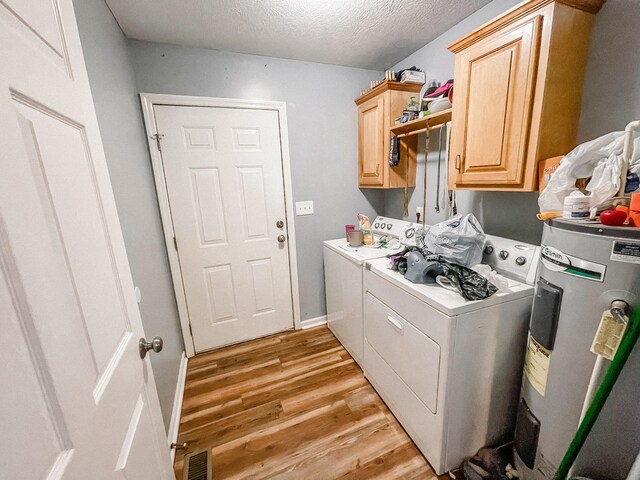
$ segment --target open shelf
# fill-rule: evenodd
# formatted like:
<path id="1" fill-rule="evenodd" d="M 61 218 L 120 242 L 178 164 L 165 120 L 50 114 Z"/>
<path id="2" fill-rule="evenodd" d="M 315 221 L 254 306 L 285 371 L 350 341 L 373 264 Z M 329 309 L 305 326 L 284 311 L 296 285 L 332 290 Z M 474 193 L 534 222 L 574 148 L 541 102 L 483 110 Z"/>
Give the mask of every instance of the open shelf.
<path id="1" fill-rule="evenodd" d="M 403 124 L 396 125 L 390 128 L 391 134 L 399 138 L 417 134 L 439 126 L 451 120 L 452 116 L 452 109 L 448 109 L 424 117 L 413 120 Z"/>

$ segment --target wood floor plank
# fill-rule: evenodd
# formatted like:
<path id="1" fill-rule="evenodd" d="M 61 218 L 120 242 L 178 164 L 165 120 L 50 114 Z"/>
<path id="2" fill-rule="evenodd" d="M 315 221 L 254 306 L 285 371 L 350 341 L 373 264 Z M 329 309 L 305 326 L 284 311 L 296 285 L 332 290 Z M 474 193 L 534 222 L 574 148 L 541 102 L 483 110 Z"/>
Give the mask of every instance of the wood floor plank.
<path id="1" fill-rule="evenodd" d="M 242 437 L 253 431 L 263 428 L 268 424 L 282 416 L 282 407 L 279 401 L 277 400 L 268 403 L 244 410 L 220 419 L 195 427 L 189 431 L 179 435 L 180 442 L 194 442 L 205 443 L 210 446 L 222 444 L 232 439 Z"/>
<path id="2" fill-rule="evenodd" d="M 284 333 L 198 355 L 189 361 L 178 441 L 188 443 L 188 448 L 177 452 L 174 467 L 178 480 L 183 480 L 184 455 L 208 448 L 212 454 L 212 476 L 213 480 L 242 479 L 326 480 L 413 479 L 433 480 L 438 478 L 408 436 L 364 377 L 362 371 L 325 326 L 311 329 Z"/>
<path id="3" fill-rule="evenodd" d="M 301 459 L 317 454 L 330 448 L 330 438 L 348 431 L 358 430 L 365 421 L 381 423 L 384 419 L 382 415 L 375 416 L 361 413 L 356 415 L 347 407 L 344 401 L 340 401 L 333 404 L 331 409 L 323 415 L 317 415 L 268 435 L 264 435 L 246 442 L 234 449 L 225 451 L 217 450 L 215 469 L 226 478 L 242 478 L 247 476 L 271 478 L 283 469 L 295 466 Z M 323 432 L 322 436 L 317 435 L 319 431 Z"/>
<path id="4" fill-rule="evenodd" d="M 358 465 L 341 478 L 343 480 L 374 480 L 376 479 L 385 480 L 390 478 L 405 479 L 409 476 L 418 474 L 425 480 L 435 480 L 438 478 L 422 460 L 419 453 L 414 445 L 410 442 L 407 442 L 396 448 L 391 449 L 366 463 Z"/>

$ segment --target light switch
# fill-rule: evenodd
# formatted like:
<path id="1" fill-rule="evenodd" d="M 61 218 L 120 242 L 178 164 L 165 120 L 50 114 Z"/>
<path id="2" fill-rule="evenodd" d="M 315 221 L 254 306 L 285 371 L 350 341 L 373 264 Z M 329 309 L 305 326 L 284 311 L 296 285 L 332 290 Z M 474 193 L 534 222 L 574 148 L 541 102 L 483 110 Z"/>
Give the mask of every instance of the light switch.
<path id="1" fill-rule="evenodd" d="M 314 212 L 313 201 L 299 201 L 301 202 L 296 202 L 296 215 L 300 216 L 303 215 L 312 215 Z"/>

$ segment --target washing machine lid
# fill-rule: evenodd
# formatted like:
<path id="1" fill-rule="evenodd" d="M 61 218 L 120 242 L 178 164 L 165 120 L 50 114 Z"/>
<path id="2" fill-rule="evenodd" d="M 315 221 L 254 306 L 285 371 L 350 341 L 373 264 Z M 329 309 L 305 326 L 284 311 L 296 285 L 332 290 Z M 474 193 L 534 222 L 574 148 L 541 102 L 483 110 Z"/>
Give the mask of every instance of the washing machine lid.
<path id="1" fill-rule="evenodd" d="M 367 261 L 368 269 L 398 287 L 413 295 L 448 316 L 454 316 L 533 295 L 534 287 L 525 283 L 509 278 L 509 291 L 500 291 L 488 298 L 483 300 L 471 301 L 465 300 L 459 293 L 445 289 L 437 284 L 415 284 L 405 279 L 399 272 L 388 269 L 388 259 L 374 259 Z"/>
<path id="2" fill-rule="evenodd" d="M 324 242 L 324 245 L 328 248 L 342 255 L 355 263 L 361 264 L 365 261 L 385 257 L 388 255 L 400 252 L 402 248 L 395 249 L 383 248 L 377 248 L 368 246 L 352 247 L 350 246 L 345 238 L 338 238 L 340 239 L 329 240 Z"/>

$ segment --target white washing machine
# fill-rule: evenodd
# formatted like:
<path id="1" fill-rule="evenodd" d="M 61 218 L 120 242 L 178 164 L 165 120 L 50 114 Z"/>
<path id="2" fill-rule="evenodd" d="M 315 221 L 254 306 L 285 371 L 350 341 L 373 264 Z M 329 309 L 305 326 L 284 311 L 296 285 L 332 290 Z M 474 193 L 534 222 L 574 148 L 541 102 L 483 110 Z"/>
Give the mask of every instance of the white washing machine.
<path id="1" fill-rule="evenodd" d="M 417 445 L 437 473 L 442 474 L 456 467 L 483 446 L 497 446 L 511 438 L 517 410 L 521 377 L 539 247 L 489 235 L 483 263 L 487 263 L 509 280 L 509 288 L 481 301 L 467 301 L 459 294 L 434 284 L 415 284 L 405 279 L 399 272 L 390 270 L 386 259 L 368 260 L 365 265 L 364 371 L 366 376 Z"/>
<path id="2" fill-rule="evenodd" d="M 411 243 L 412 233 L 410 229 L 419 226 L 406 221 L 388 218 L 379 216 L 373 221 L 372 228 L 376 241 L 385 236 L 395 239 L 402 238 L 402 245 L 398 248 L 373 248 L 368 246 L 354 247 L 349 246 L 346 237 L 325 241 L 323 250 L 324 262 L 327 317 L 328 327 L 362 368 L 363 356 L 363 266 L 365 261 L 386 256 L 398 252 L 404 248 L 405 244 Z M 406 238 L 409 230 L 409 239 Z"/>

